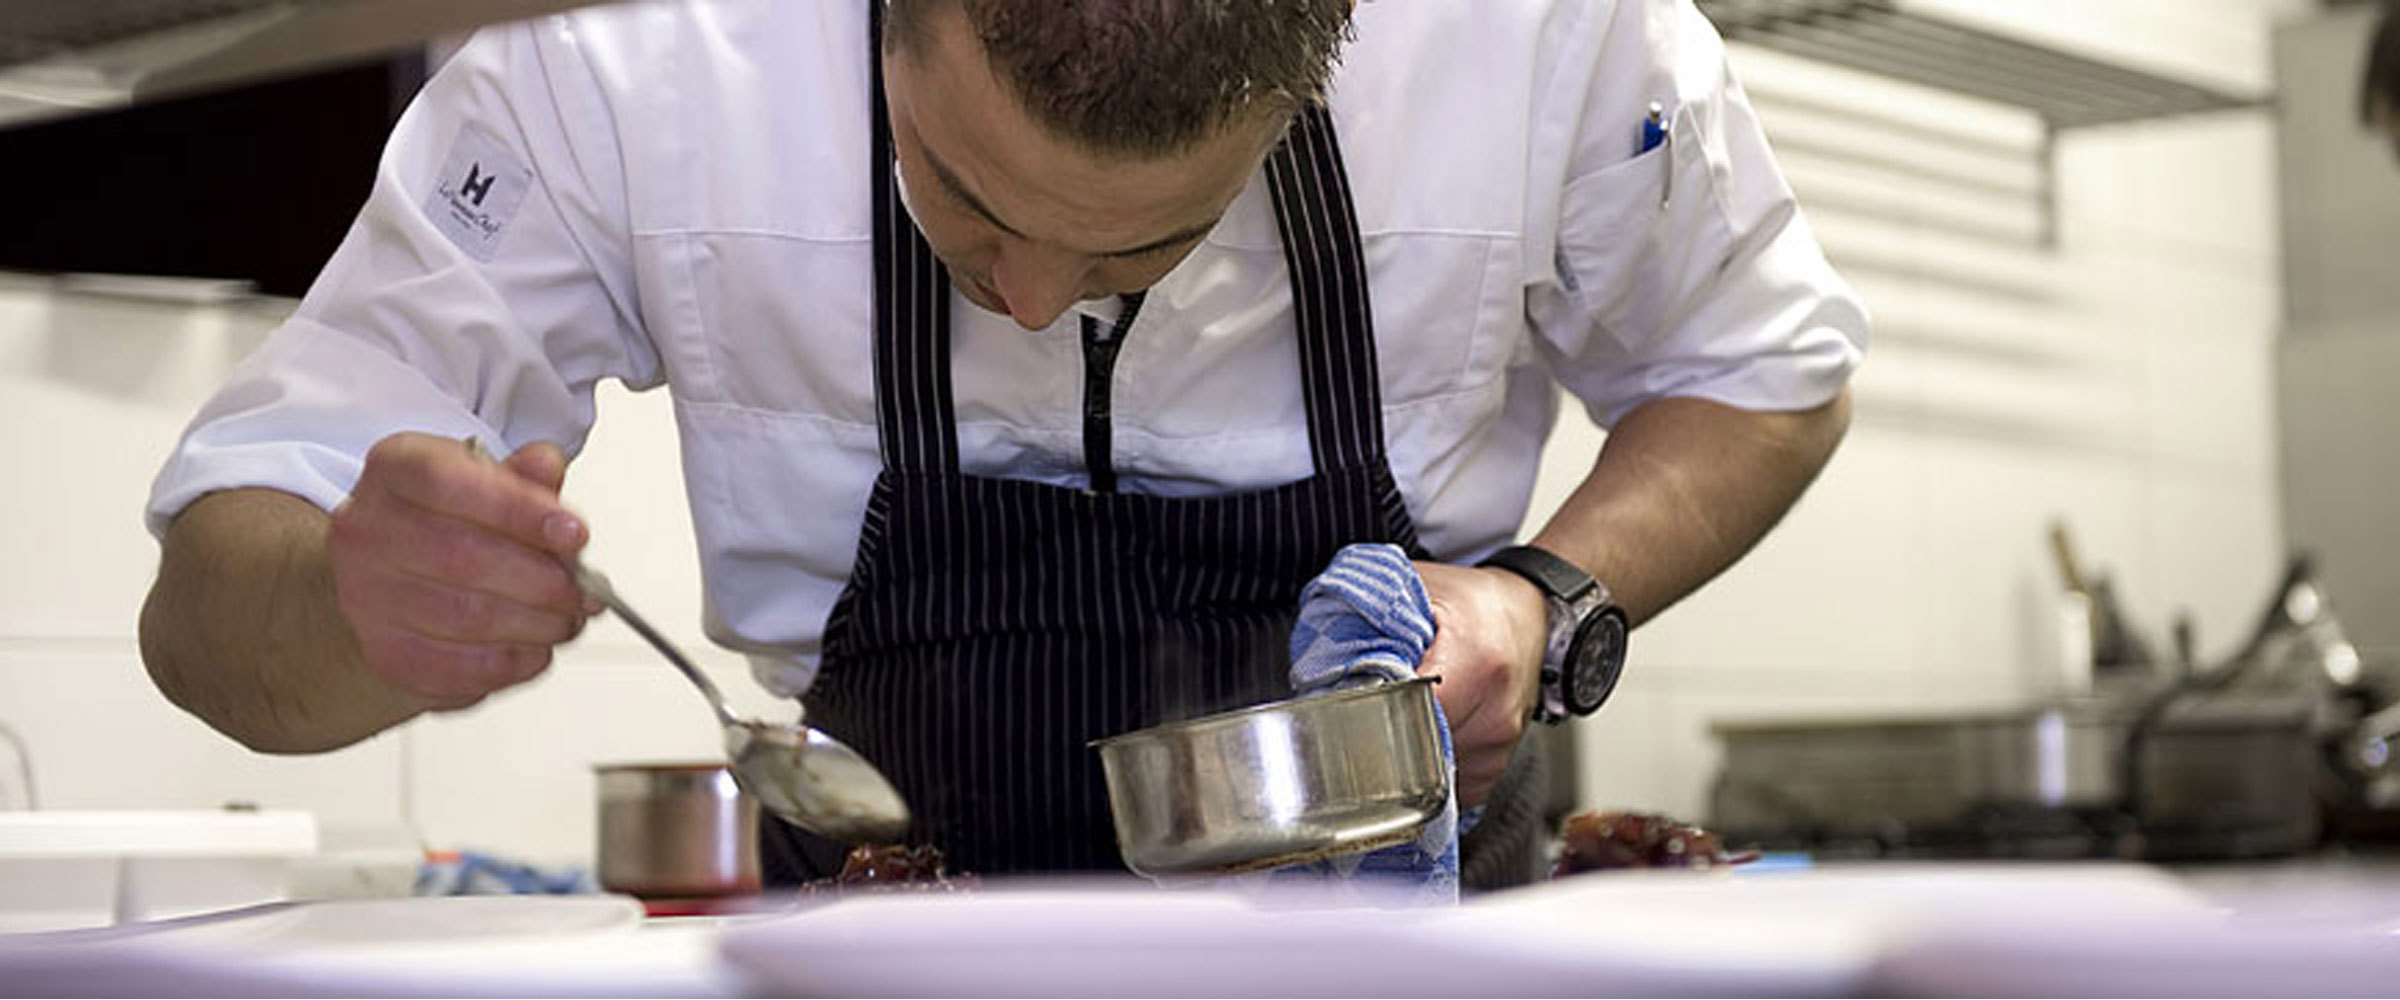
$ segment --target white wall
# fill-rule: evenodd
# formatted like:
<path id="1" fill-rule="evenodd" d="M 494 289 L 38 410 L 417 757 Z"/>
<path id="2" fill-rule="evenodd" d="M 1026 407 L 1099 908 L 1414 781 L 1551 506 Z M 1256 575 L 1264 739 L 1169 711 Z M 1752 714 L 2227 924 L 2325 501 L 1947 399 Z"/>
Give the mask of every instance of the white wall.
<path id="1" fill-rule="evenodd" d="M 134 626 L 157 556 L 140 518 L 148 483 L 185 422 L 228 367 L 263 338 L 291 303 L 253 300 L 198 304 L 88 294 L 29 277 L 0 275 L 0 446 L 16 471 L 0 505 L 0 720 L 27 743 L 43 809 L 212 808 L 236 801 L 315 811 L 334 837 L 406 826 L 433 847 L 483 849 L 555 863 L 588 859 L 594 832 L 590 763 L 712 757 L 717 753 L 717 728 L 698 696 L 621 624 L 603 620 L 561 656 L 548 677 L 463 714 L 426 719 L 348 749 L 310 758 L 253 755 L 170 706 L 153 689 L 139 662 Z M 595 524 L 625 526 L 598 534 L 591 556 L 634 602 L 660 619 L 747 710 L 771 714 L 778 709 L 748 683 L 740 658 L 706 646 L 699 636 L 698 566 L 676 481 L 657 472 L 675 467 L 675 446 L 663 396 L 606 395 L 603 424 L 567 493 Z M 0 748 L 0 809 L 24 804 L 12 749 Z"/>
<path id="2" fill-rule="evenodd" d="M 0 493 L 0 555 L 0 720 L 25 738 L 44 808 L 207 807 L 234 800 L 315 808 L 334 821 L 370 822 L 392 817 L 400 784 L 398 742 L 387 739 L 337 757 L 263 763 L 172 710 L 153 692 L 134 652 L 134 621 L 156 552 L 138 519 L 148 480 L 176 430 L 230 359 L 248 351 L 271 319 L 243 306 L 198 308 L 52 295 L 44 283 L 0 281 L 0 452 L 9 456 L 8 487 Z M 0 770 L 1 801 L 23 804 L 13 767 Z"/>
<path id="3" fill-rule="evenodd" d="M 1736 57 L 1816 226 L 1880 319 L 1850 442 L 1782 528 L 1723 580 L 1642 630 L 1620 698 L 1585 726 L 1585 801 L 1702 814 L 1714 753 L 1705 728 L 1712 719 L 2008 704 L 2040 696 L 2057 638 L 2044 609 L 2057 583 L 2042 542 L 2048 518 L 2063 514 L 2154 631 L 2176 607 L 2195 612 L 2206 650 L 2222 651 L 2263 600 L 2280 558 L 2269 351 L 2279 309 L 2270 122 L 2249 112 L 2075 134 L 2060 146 L 2060 240 L 2040 244 L 2033 122 L 2013 113 L 1741 48 Z M 0 278 L 0 450 L 13 470 L 0 513 L 0 721 L 27 737 L 46 808 L 211 807 L 233 799 L 317 811 L 331 826 L 408 826 L 434 847 L 487 849 L 550 863 L 589 859 L 592 762 L 710 756 L 715 732 L 696 697 L 612 621 L 599 624 L 545 679 L 466 714 L 425 720 L 341 753 L 298 759 L 253 756 L 163 704 L 138 666 L 133 621 L 156 558 L 138 517 L 149 476 L 207 387 L 272 325 L 282 305 L 155 303 L 64 293 L 42 280 Z M 699 648 L 697 567 L 673 462 L 674 441 L 663 398 L 614 394 L 568 493 L 600 529 L 591 558 L 673 633 Z M 2233 80 L 2264 79 L 2266 13 L 2295 5 L 2254 0 L 2203 4 L 2086 1 L 2044 23 L 2047 33 L 2137 36 L 2164 53 L 2199 51 Z M 723 684 L 766 712 L 734 656 L 695 648 Z M 1588 455 L 1598 432 L 1570 414 L 1554 453 Z M 1547 468 L 1541 503 L 1552 506 L 1582 471 L 1572 458 Z M 9 768 L 0 767 L 0 806 L 17 801 Z"/>
<path id="4" fill-rule="evenodd" d="M 2400 242 L 2400 164 L 2386 135 L 2359 127 L 2354 104 L 2373 27 L 2374 6 L 2363 4 L 2287 26 L 2277 34 L 2278 66 L 2286 111 L 2282 164 L 2288 324 L 2280 351 L 2286 529 L 2294 544 L 2310 551 L 2352 637 L 2371 659 L 2400 660 L 2400 547 L 2393 532 L 2392 498 L 2400 493 L 2400 401 L 2391 388 L 2400 363 L 2400 293 L 2393 265 Z"/>
<path id="5" fill-rule="evenodd" d="M 2045 542 L 2049 521 L 2062 518 L 2162 651 L 2171 614 L 2189 609 L 2203 657 L 2226 654 L 2264 605 L 2281 567 L 2272 349 L 2281 305 L 2272 119 L 2263 111 L 2221 113 L 2062 133 L 2056 151 L 2057 240 L 2043 242 L 2041 127 L 2032 115 L 1738 45 L 1733 58 L 1828 253 L 1865 298 L 1877 320 L 1850 438 L 1811 493 L 1757 551 L 1710 587 L 1636 633 L 1632 665 L 1615 701 L 1583 726 L 1582 800 L 1704 816 L 1718 753 L 1711 722 L 1982 710 L 2052 697 L 2060 639 L 2052 602 L 2061 584 Z M 2033 5 L 1962 1 L 1914 6 L 2249 93 L 2268 80 L 2266 33 L 2272 17 L 2302 5 L 2284 2 L 2089 2 Z M 1580 474 L 1567 459 L 1599 435 L 1570 412 L 1546 466 L 1541 499 L 1553 505 Z"/>

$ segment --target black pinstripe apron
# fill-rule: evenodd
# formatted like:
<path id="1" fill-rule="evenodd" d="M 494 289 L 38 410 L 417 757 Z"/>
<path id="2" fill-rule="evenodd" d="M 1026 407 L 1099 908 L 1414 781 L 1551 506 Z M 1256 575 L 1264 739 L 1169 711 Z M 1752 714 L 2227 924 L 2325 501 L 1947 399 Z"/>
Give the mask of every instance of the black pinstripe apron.
<path id="1" fill-rule="evenodd" d="M 951 392 L 947 273 L 910 219 L 895 187 L 879 67 L 874 84 L 877 405 L 883 464 L 867 508 L 853 576 L 828 618 L 821 671 L 804 698 L 808 722 L 849 743 L 886 772 L 914 810 L 909 842 L 939 845 L 955 870 L 984 873 L 1121 869 L 1093 740 L 1169 720 L 1290 696 L 1287 647 L 1298 591 L 1347 543 L 1384 540 L 1422 551 L 1385 458 L 1373 333 L 1356 221 L 1329 114 L 1317 107 L 1300 114 L 1266 166 L 1293 286 L 1314 475 L 1273 489 L 1217 497 L 1167 498 L 1115 492 L 1107 455 L 1107 378 L 1094 379 L 1085 405 L 1092 490 L 961 474 Z M 786 884 L 837 872 L 842 848 L 770 820 L 761 849 L 769 884 Z M 1110 347 L 1132 330 L 1141 302 L 1130 296 L 1114 330 L 1084 318 L 1087 347 Z"/>

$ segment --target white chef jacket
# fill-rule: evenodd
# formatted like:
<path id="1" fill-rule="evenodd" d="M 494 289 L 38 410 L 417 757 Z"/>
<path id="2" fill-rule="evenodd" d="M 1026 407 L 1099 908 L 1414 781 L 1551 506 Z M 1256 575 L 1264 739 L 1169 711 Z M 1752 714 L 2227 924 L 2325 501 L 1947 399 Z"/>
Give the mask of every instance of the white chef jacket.
<path id="1" fill-rule="evenodd" d="M 330 509 L 346 496 L 372 443 L 399 430 L 581 447 L 600 379 L 671 390 L 705 583 L 708 635 L 750 655 L 758 679 L 777 694 L 798 694 L 812 679 L 827 614 L 848 577 L 879 455 L 873 385 L 867 13 L 860 0 L 725 0 L 610 5 L 481 32 L 433 78 L 397 125 L 359 219 L 293 315 L 201 410 L 155 481 L 147 518 L 153 532 L 203 493 L 248 485 L 283 489 Z M 1393 0 L 1361 6 L 1329 96 L 1367 255 L 1390 464 L 1425 546 L 1462 562 L 1508 542 L 1524 516 L 1561 383 L 1605 425 L 1645 400 L 1692 395 L 1752 409 L 1797 410 L 1830 400 L 1860 360 L 1865 314 L 1822 257 L 1727 66 L 1720 38 L 1688 0 Z M 1265 183 L 1256 178 L 1192 255 L 1152 289 L 1116 364 L 1113 450 L 1121 490 L 1183 497 L 1272 486 L 1312 473 L 1287 273 Z M 1073 313 L 1034 333 L 958 299 L 953 303 L 955 407 L 966 473 L 1084 484 L 1080 327 Z M 1644 153 L 1640 125 L 1652 101 L 1667 110 L 1668 141 Z"/>

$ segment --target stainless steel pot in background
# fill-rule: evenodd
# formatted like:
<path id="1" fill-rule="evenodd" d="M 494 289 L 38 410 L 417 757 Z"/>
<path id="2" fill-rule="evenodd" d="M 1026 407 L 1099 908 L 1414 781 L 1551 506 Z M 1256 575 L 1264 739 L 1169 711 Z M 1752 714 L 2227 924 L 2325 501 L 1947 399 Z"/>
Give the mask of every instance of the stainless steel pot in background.
<path id="1" fill-rule="evenodd" d="M 1421 678 L 1278 702 L 1097 740 L 1123 859 L 1132 870 L 1156 878 L 1189 877 L 1273 867 L 1406 842 L 1444 809 L 1451 774 L 1442 750 L 1430 678 Z"/>
<path id="2" fill-rule="evenodd" d="M 725 763 L 607 764 L 596 768 L 598 791 L 598 880 L 604 889 L 650 899 L 720 897 L 758 892 L 761 884 L 755 837 L 757 802 L 741 792 Z"/>

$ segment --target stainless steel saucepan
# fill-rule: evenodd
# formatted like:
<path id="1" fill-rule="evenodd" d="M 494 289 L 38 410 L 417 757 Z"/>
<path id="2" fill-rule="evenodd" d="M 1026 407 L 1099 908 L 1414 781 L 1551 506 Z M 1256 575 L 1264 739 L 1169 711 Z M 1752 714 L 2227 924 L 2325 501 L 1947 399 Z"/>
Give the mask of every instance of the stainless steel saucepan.
<path id="1" fill-rule="evenodd" d="M 761 878 L 756 846 L 757 801 L 741 791 L 727 765 L 721 762 L 611 764 L 596 767 L 598 798 L 598 881 L 606 890 L 648 898 L 706 898 L 760 892 Z"/>
<path id="2" fill-rule="evenodd" d="M 1276 702 L 1097 740 L 1123 859 L 1135 872 L 1161 880 L 1239 873 L 1379 848 L 1411 840 L 1446 806 L 1451 778 L 1436 722 L 1432 678 L 1419 678 Z"/>

